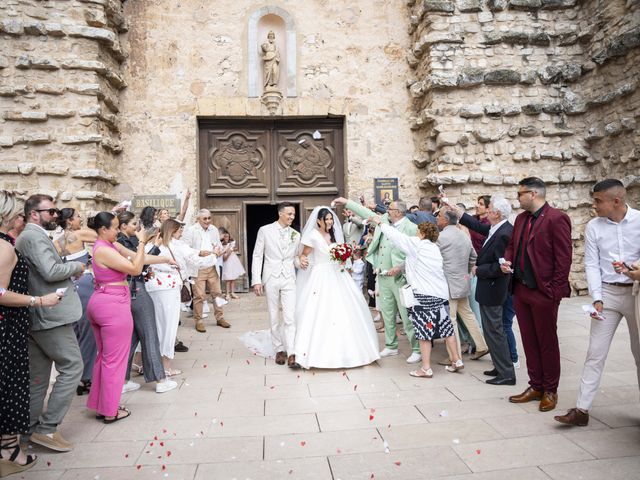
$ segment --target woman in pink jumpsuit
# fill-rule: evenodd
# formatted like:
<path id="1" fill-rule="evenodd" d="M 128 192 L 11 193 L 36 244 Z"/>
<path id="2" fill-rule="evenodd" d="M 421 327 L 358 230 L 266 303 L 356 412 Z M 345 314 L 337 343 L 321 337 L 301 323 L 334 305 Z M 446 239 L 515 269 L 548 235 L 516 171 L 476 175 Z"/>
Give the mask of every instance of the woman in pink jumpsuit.
<path id="1" fill-rule="evenodd" d="M 88 303 L 87 312 L 95 337 L 97 349 L 97 355 L 93 371 L 92 385 L 87 404 L 88 408 L 96 410 L 96 418 L 103 419 L 105 423 L 111 423 L 129 416 L 130 412 L 119 404 L 126 371 L 133 325 L 129 287 L 126 279 L 127 275 L 135 276 L 140 274 L 145 263 L 144 245 L 145 245 L 144 230 L 140 232 L 140 243 L 136 252 L 131 251 L 116 242 L 119 224 L 117 217 L 107 212 L 101 212 L 88 221 L 88 226 L 96 231 L 99 236 L 93 247 L 93 268 L 95 279 L 95 290 Z M 172 259 L 155 257 L 156 262 L 172 263 Z"/>

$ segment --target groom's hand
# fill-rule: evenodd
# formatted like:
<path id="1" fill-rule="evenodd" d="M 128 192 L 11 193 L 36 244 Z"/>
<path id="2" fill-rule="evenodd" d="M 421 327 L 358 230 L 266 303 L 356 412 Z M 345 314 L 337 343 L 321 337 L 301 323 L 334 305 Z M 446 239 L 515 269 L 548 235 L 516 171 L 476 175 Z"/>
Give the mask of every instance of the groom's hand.
<path id="1" fill-rule="evenodd" d="M 387 275 L 390 276 L 396 276 L 402 272 L 402 270 L 401 268 L 396 266 L 397 267 L 391 267 L 393 268 L 389 269 Z"/>
<path id="2" fill-rule="evenodd" d="M 338 197 L 331 202 L 332 204 L 344 206 L 348 201 L 346 198 L 342 197 Z"/>
<path id="3" fill-rule="evenodd" d="M 256 296 L 262 296 L 263 294 L 263 288 L 262 284 L 255 284 L 253 287 L 254 292 Z"/>
<path id="4" fill-rule="evenodd" d="M 300 265 L 300 267 L 304 270 L 309 266 L 309 262 L 307 256 L 303 255 L 301 255 L 299 259 Z"/>

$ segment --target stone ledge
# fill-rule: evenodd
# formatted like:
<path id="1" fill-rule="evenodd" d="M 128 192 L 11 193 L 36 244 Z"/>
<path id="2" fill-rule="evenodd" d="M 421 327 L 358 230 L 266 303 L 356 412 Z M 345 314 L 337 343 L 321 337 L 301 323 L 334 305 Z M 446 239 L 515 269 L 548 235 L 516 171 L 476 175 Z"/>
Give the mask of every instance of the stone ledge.
<path id="1" fill-rule="evenodd" d="M 16 59 L 15 66 L 18 69 L 28 69 L 51 70 L 56 70 L 60 69 L 59 63 L 52 59 L 44 58 L 35 58 L 25 55 L 21 55 Z"/>
<path id="2" fill-rule="evenodd" d="M 95 72 L 104 78 L 116 89 L 121 90 L 127 86 L 125 80 L 117 73 L 108 68 L 103 62 L 99 61 L 74 59 L 66 59 L 68 60 L 63 60 L 61 65 L 63 69 L 74 70 L 94 71 Z"/>
<path id="3" fill-rule="evenodd" d="M 82 135 L 74 135 L 62 137 L 60 141 L 61 143 L 74 145 L 92 143 L 100 143 L 102 140 L 102 135 L 96 134 L 84 134 Z"/>
<path id="4" fill-rule="evenodd" d="M 14 144 L 17 145 L 21 144 L 34 145 L 39 145 L 52 143 L 53 139 L 51 135 L 47 133 L 37 132 L 31 132 L 14 138 Z"/>
<path id="5" fill-rule="evenodd" d="M 43 112 L 33 111 L 26 111 L 20 112 L 12 111 L 4 112 L 4 119 L 10 121 L 16 121 L 39 122 L 45 122 L 48 118 L 47 113 Z"/>
<path id="6" fill-rule="evenodd" d="M 69 37 L 84 38 L 97 41 L 102 44 L 104 44 L 115 59 L 121 62 L 126 58 L 123 52 L 116 33 L 108 29 L 77 25 L 65 26 L 65 31 Z"/>
<path id="7" fill-rule="evenodd" d="M 116 185 L 118 182 L 115 176 L 107 173 L 103 170 L 99 169 L 77 169 L 69 171 L 72 178 L 87 179 L 91 179 L 101 181 L 105 181 L 110 183 Z"/>
<path id="8" fill-rule="evenodd" d="M 624 33 L 617 36 L 610 41 L 609 45 L 591 56 L 592 60 L 597 64 L 601 65 L 613 58 L 625 56 L 633 49 L 640 47 L 640 26 L 636 26 L 636 27 Z"/>
<path id="9" fill-rule="evenodd" d="M 60 165 L 40 165 L 36 167 L 36 173 L 43 175 L 65 176 L 68 172 L 68 167 Z"/>

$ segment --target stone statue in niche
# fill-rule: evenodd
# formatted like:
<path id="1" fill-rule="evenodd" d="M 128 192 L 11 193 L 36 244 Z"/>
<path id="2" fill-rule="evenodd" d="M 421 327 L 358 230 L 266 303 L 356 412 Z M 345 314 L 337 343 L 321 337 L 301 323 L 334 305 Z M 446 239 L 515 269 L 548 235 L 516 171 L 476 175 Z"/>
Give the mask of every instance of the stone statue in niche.
<path id="1" fill-rule="evenodd" d="M 233 135 L 228 144 L 215 154 L 214 159 L 214 163 L 218 164 L 222 172 L 234 182 L 243 182 L 247 176 L 256 176 L 256 168 L 260 163 L 260 158 L 254 147 L 247 144 L 241 135 Z"/>
<path id="2" fill-rule="evenodd" d="M 275 42 L 275 35 L 273 31 L 270 31 L 267 36 L 267 41 L 260 46 L 263 53 L 262 57 L 264 64 L 264 80 L 263 85 L 265 89 L 269 87 L 277 87 L 279 80 L 279 72 L 280 54 L 277 46 Z"/>
<path id="3" fill-rule="evenodd" d="M 290 144 L 283 156 L 286 164 L 294 175 L 305 181 L 313 180 L 319 177 L 326 177 L 327 173 L 327 168 L 331 162 L 329 154 L 321 148 L 317 146 L 311 137 L 303 137 L 295 144 Z"/>
<path id="4" fill-rule="evenodd" d="M 278 111 L 283 97 L 281 92 L 278 87 L 280 72 L 280 53 L 275 42 L 275 35 L 273 31 L 270 31 L 267 36 L 267 41 L 260 46 L 262 52 L 263 68 L 263 82 L 264 90 L 261 100 L 267 109 L 270 115 L 275 115 Z"/>

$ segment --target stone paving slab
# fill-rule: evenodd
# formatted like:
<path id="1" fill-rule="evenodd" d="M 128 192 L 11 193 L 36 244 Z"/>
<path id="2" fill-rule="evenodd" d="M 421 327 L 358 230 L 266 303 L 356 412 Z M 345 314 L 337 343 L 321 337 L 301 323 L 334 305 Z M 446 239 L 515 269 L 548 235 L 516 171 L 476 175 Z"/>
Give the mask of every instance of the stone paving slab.
<path id="1" fill-rule="evenodd" d="M 482 372 L 491 368 L 490 357 L 466 362 L 464 372 L 452 375 L 434 362 L 446 355 L 442 343 L 436 343 L 433 356 L 434 379 L 414 379 L 407 374 L 413 367 L 404 361 L 410 352 L 405 337 L 400 336 L 400 355 L 352 370 L 294 371 L 248 352 L 236 338 L 246 331 L 267 327 L 265 301 L 246 294 L 224 308 L 232 329 L 217 328 L 209 317 L 205 334 L 194 331 L 193 320 L 184 314 L 178 336 L 191 351 L 177 354 L 173 367 L 182 369 L 178 390 L 158 395 L 151 384 L 121 397 L 132 412 L 132 417 L 109 426 L 97 421 L 85 405 L 87 397 L 76 397 L 60 431 L 77 446 L 72 453 L 54 453 L 35 445 L 29 448 L 41 457 L 35 468 L 18 477 L 31 480 L 112 479 L 236 479 L 296 479 L 315 480 L 444 478 L 459 480 L 626 479 L 637 478 L 640 470 L 640 408 L 638 387 L 625 324 L 617 331 L 588 428 L 569 429 L 555 423 L 552 416 L 574 406 L 588 340 L 589 321 L 579 309 L 585 299 L 568 299 L 561 304 L 559 326 L 563 370 L 559 393 L 559 407 L 555 412 L 540 413 L 535 402 L 518 405 L 508 403 L 507 398 L 527 386 L 525 359 L 520 346 L 522 368 L 516 371 L 518 383 L 513 387 L 486 386 Z"/>

